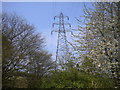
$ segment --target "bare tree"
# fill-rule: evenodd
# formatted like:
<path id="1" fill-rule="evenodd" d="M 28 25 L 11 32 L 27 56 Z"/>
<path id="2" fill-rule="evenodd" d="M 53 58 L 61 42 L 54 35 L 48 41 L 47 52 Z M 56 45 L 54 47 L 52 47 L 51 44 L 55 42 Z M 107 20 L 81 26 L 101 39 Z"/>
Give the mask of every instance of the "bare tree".
<path id="1" fill-rule="evenodd" d="M 51 64 L 48 62 L 53 62 L 50 59 L 51 57 L 52 56 L 44 52 L 43 48 L 44 46 L 44 39 L 41 35 L 40 33 L 36 33 L 35 31 L 35 27 L 29 23 L 24 19 L 15 14 L 11 14 L 3 13 L 2 18 L 2 27 L 3 33 L 2 31 L 3 37 L 3 56 L 3 86 L 6 85 L 7 81 L 9 81 L 10 77 L 14 77 L 17 72 L 24 72 L 28 73 L 33 71 L 35 75 L 37 70 L 37 75 L 41 74 L 42 76 L 42 73 L 46 72 L 47 66 L 47 64 L 50 68 L 52 64 L 50 65 L 48 65 L 48 63 Z M 37 67 L 36 67 L 29 69 L 28 70 L 28 66 L 32 66 L 32 65 L 36 66 L 37 64 Z M 43 64 L 39 67 L 40 64 L 37 63 L 39 62 Z M 37 68 L 39 68 L 41 67 L 41 71 Z M 46 69 L 43 69 L 44 68 Z"/>

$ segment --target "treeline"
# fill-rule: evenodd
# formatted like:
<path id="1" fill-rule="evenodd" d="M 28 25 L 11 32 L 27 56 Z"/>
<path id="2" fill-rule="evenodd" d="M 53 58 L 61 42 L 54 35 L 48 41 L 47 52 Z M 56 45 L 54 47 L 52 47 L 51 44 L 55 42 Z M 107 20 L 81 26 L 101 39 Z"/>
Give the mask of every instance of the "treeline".
<path id="1" fill-rule="evenodd" d="M 73 42 L 68 42 L 71 46 L 71 51 L 69 52 L 70 60 L 66 63 L 64 65 L 63 69 L 56 69 L 55 65 L 56 66 L 51 57 L 52 55 L 43 49 L 45 45 L 44 39 L 41 35 L 35 32 L 34 26 L 28 23 L 22 18 L 14 14 L 9 15 L 3 12 L 2 19 L 2 58 L 3 64 L 2 66 L 3 72 L 2 74 L 3 88 L 9 88 L 7 87 L 14 88 L 119 88 L 120 86 L 120 67 L 119 69 L 120 63 L 119 51 L 120 41 L 120 2 L 101 2 L 93 4 L 93 8 L 84 7 L 84 15 L 81 17 L 85 18 L 83 23 L 80 19 L 77 19 L 78 24 L 78 30 L 73 31 L 72 36 Z M 78 32 L 78 34 L 74 34 L 74 32 Z"/>
<path id="2" fill-rule="evenodd" d="M 54 63 L 51 58 L 51 54 L 50 54 L 46 51 L 43 49 L 45 45 L 44 39 L 41 35 L 40 33 L 36 33 L 35 31 L 35 27 L 32 25 L 26 22 L 26 20 L 21 17 L 20 17 L 15 14 L 11 14 L 3 13 L 2 18 L 2 84 L 3 88 L 6 87 L 12 87 L 10 88 L 19 87 L 30 87 L 34 86 L 35 83 L 36 85 L 36 81 L 37 81 L 45 75 L 47 75 L 49 70 L 53 69 L 54 65 Z"/>
<path id="3" fill-rule="evenodd" d="M 78 34 L 72 35 L 74 40 L 75 44 L 71 44 L 76 54 L 73 56 L 76 56 L 75 59 L 81 62 L 80 69 L 81 69 L 87 73 L 92 75 L 96 75 L 100 77 L 108 77 L 112 79 L 114 83 L 113 83 L 115 88 L 120 87 L 120 51 L 119 53 L 120 47 L 119 48 L 120 44 L 120 2 L 98 2 L 93 4 L 93 8 L 87 8 L 85 5 L 84 10 L 84 15 L 83 17 L 85 18 L 84 22 L 83 22 L 78 19 L 77 19 L 79 23 L 80 24 L 84 23 L 84 26 L 79 25 L 78 28 Z M 108 82 L 107 80 L 106 82 Z M 84 35 L 81 35 L 82 34 Z"/>
<path id="4" fill-rule="evenodd" d="M 84 23 L 84 26 L 79 25 L 78 28 L 78 34 L 72 35 L 74 40 L 75 44 L 71 44 L 73 48 L 73 51 L 75 51 L 74 57 L 76 61 L 77 60 L 80 61 L 80 68 L 78 69 L 81 69 L 87 73 L 92 75 L 96 75 L 100 77 L 108 77 L 112 79 L 114 83 L 114 87 L 120 87 L 120 51 L 119 53 L 120 47 L 119 48 L 120 44 L 120 2 L 98 2 L 93 4 L 93 8 L 84 7 L 84 15 L 83 17 L 85 18 L 84 22 L 80 21 L 81 20 L 77 19 L 80 25 Z"/>

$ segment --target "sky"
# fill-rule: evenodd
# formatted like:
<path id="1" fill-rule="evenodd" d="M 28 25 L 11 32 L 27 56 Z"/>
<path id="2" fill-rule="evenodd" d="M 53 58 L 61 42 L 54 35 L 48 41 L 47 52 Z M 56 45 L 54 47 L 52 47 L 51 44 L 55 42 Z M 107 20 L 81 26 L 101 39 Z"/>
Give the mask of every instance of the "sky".
<path id="1" fill-rule="evenodd" d="M 58 16 L 61 12 L 66 16 L 68 16 L 70 20 L 65 22 L 71 23 L 72 29 L 77 29 L 78 23 L 76 19 L 74 18 L 80 18 L 78 19 L 82 20 L 84 19 L 79 17 L 82 15 L 84 15 L 83 8 L 84 8 L 84 2 L 3 2 L 2 5 L 2 11 L 4 12 L 11 13 L 15 13 L 20 16 L 26 19 L 28 23 L 34 24 L 34 25 L 36 28 L 36 32 L 38 32 L 42 33 L 42 36 L 45 37 L 46 46 L 45 49 L 54 55 L 52 56 L 55 57 L 56 48 L 57 44 L 57 34 L 59 33 L 54 32 L 52 36 L 51 33 L 51 31 L 55 29 L 53 27 L 52 29 L 52 24 L 55 22 L 58 22 L 57 18 L 54 22 L 54 17 L 54 16 Z M 85 2 L 85 4 L 89 7 L 91 7 L 91 3 L 87 2 Z M 68 33 L 67 38 L 68 39 L 70 39 L 70 35 Z"/>

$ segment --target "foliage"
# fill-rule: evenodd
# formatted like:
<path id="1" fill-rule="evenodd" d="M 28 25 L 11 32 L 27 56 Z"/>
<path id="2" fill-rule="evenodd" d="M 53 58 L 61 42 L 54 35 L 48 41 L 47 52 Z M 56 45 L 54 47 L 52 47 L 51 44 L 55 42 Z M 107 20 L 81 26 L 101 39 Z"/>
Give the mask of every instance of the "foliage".
<path id="1" fill-rule="evenodd" d="M 48 72 L 52 68 L 54 64 L 52 64 L 53 62 L 51 59 L 51 54 L 50 54 L 46 51 L 43 49 L 44 45 L 44 39 L 41 35 L 40 33 L 36 33 L 35 31 L 35 27 L 27 22 L 26 20 L 21 17 L 15 14 L 11 14 L 3 13 L 2 16 L 2 47 L 3 45 L 2 51 L 3 55 L 2 58 L 3 62 L 2 67 L 3 72 L 2 75 L 3 86 L 4 88 L 9 87 L 15 87 L 15 81 L 18 81 L 19 76 L 16 76 L 16 74 L 22 72 L 29 73 L 30 75 L 32 74 L 31 78 L 29 78 L 29 75 L 25 76 L 28 81 L 26 82 L 31 82 L 34 78 L 37 80 L 37 78 L 42 78 L 42 76 Z M 20 78 L 22 83 L 24 81 L 23 78 Z M 32 85 L 29 83 L 29 84 L 28 87 Z"/>
<path id="2" fill-rule="evenodd" d="M 44 39 L 41 35 L 40 33 L 36 33 L 34 25 L 33 25 L 29 23 L 24 19 L 15 14 L 11 14 L 3 13 L 2 18 L 2 31 L 3 29 L 2 36 L 2 51 L 3 55 L 2 57 L 3 63 L 2 67 L 3 71 L 2 76 L 3 80 L 3 88 L 9 88 L 7 87 L 14 88 L 114 88 L 116 83 L 114 83 L 114 81 L 119 79 L 119 47 L 119 40 L 120 34 L 119 29 L 120 31 L 120 25 L 119 21 L 120 21 L 119 13 L 120 11 L 119 4 L 114 2 L 98 2 L 100 3 L 95 3 L 93 9 L 85 7 L 84 12 L 84 24 L 83 26 L 79 25 L 78 28 L 78 34 L 76 34 L 72 33 L 72 38 L 73 36 L 74 43 L 70 43 L 73 48 L 73 49 L 69 56 L 70 60 L 66 60 L 68 62 L 63 65 L 62 69 L 58 69 L 54 70 L 55 67 L 51 57 L 52 55 L 45 51 L 43 47 L 44 47 Z M 77 19 L 79 23 L 80 23 L 80 19 Z"/>
<path id="3" fill-rule="evenodd" d="M 63 71 L 57 70 L 58 71 L 53 71 L 51 76 L 47 76 L 41 80 L 43 81 L 42 85 L 42 88 L 111 88 L 113 87 L 113 83 L 110 78 L 101 77 L 97 77 L 93 75 L 90 75 L 84 72 L 80 71 L 75 68 L 71 68 L 71 69 Z"/>
<path id="4" fill-rule="evenodd" d="M 109 2 L 97 2 L 93 4 L 93 8 L 90 8 L 85 6 L 84 13 L 84 26 L 79 25 L 78 28 L 78 34 L 76 35 L 73 34 L 73 37 L 75 44 L 72 44 L 73 48 L 74 46 L 74 51 L 78 53 L 75 54 L 79 55 L 81 55 L 76 58 L 77 59 L 81 60 L 82 65 L 81 68 L 88 73 L 93 74 L 99 73 L 102 76 L 107 75 L 108 77 L 115 78 L 115 81 L 116 81 L 116 79 L 119 79 L 119 57 L 118 52 L 119 52 L 118 48 L 119 44 L 119 36 L 120 32 L 119 31 L 120 29 L 119 24 L 120 26 L 119 19 L 120 14 L 119 16 L 120 9 L 118 5 L 119 5 L 119 3 Z M 81 23 L 79 19 L 77 19 L 79 23 Z M 83 34 L 82 36 L 80 35 Z"/>

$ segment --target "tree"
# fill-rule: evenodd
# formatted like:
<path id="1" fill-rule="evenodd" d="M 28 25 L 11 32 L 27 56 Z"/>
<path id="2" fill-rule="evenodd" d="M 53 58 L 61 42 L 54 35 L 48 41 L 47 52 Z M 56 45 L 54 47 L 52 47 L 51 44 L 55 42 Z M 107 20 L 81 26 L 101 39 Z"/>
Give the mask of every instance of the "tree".
<path id="1" fill-rule="evenodd" d="M 0 28 L 0 87 L 3 87 L 2 86 L 2 29 Z M 1 27 L 1 21 L 0 23 L 0 27 Z M 2 88 L 0 88 L 0 89 L 1 89 Z"/>
<path id="2" fill-rule="evenodd" d="M 80 26 L 79 24 L 78 30 L 79 34 L 77 35 L 72 35 L 78 40 L 73 40 L 78 44 L 75 44 L 73 45 L 75 49 L 77 52 L 77 54 L 81 56 L 82 63 L 83 69 L 87 71 L 89 74 L 89 72 L 93 74 L 98 74 L 98 73 L 102 76 L 104 76 L 103 73 L 110 77 L 114 78 L 116 80 L 115 78 L 118 78 L 117 68 L 119 67 L 118 62 L 119 57 L 118 56 L 118 48 L 119 30 L 120 28 L 118 27 L 119 25 L 118 20 L 119 18 L 118 13 L 120 12 L 119 10 L 118 3 L 110 2 L 101 2 L 93 4 L 95 5 L 93 9 L 89 8 L 85 8 L 87 7 L 85 6 L 84 14 L 85 13 L 84 17 L 85 19 L 84 26 Z M 80 36 L 80 33 L 84 34 L 82 35 L 84 36 Z M 78 22 L 80 21 L 78 18 Z M 82 51 L 82 55 L 81 53 Z"/>
<path id="3" fill-rule="evenodd" d="M 43 88 L 110 88 L 114 86 L 112 85 L 114 85 L 112 80 L 110 78 L 102 77 L 98 77 L 94 75 L 90 75 L 84 72 L 82 72 L 78 70 L 75 68 L 70 68 L 72 69 L 62 71 L 62 70 L 53 71 L 51 76 L 48 76 L 42 79 L 43 80 L 42 87 Z M 107 80 L 107 84 L 106 82 Z"/>
<path id="4" fill-rule="evenodd" d="M 3 82 L 2 80 L 3 84 L 3 88 L 5 84 L 9 82 L 9 77 L 13 76 L 12 75 L 12 71 L 11 73 L 12 70 L 9 69 L 10 65 L 9 67 L 9 62 L 12 62 L 10 61 L 12 57 L 11 56 L 12 52 L 13 54 L 12 49 L 12 45 L 11 45 L 9 40 L 8 42 L 8 38 L 3 35 L 2 36 L 2 47 L 3 45 L 2 50 L 2 55 L 3 53 L 2 58 L 3 62 L 2 60 L 3 65 L 2 66 L 3 73 L 2 74 L 3 77 L 2 78 Z"/>
<path id="5" fill-rule="evenodd" d="M 51 70 L 52 66 L 51 55 L 46 52 L 43 50 L 44 44 L 44 39 L 39 32 L 38 34 L 37 32 L 36 34 L 34 25 L 29 24 L 26 20 L 19 16 L 15 14 L 11 14 L 3 13 L 2 18 L 2 32 L 3 40 L 2 38 L 3 44 L 2 42 L 3 48 L 2 52 L 3 54 L 2 58 L 3 60 L 3 75 L 2 73 L 3 79 L 3 87 L 14 87 L 16 79 L 18 78 L 18 74 L 16 74 L 20 72 L 24 72 L 28 73 L 24 76 L 29 77 L 29 72 L 34 72 L 31 74 L 38 75 L 43 75 L 43 73 L 46 73 L 50 68 Z M 29 68 L 28 68 L 29 66 L 33 66 Z M 36 66 L 37 64 L 37 68 Z M 9 84 L 11 85 L 8 85 Z"/>
<path id="6" fill-rule="evenodd" d="M 26 79 L 28 79 L 28 87 L 31 88 L 36 88 L 40 87 L 42 82 L 42 78 L 45 78 L 43 77 L 50 74 L 49 71 L 53 70 L 54 66 L 54 62 L 52 61 L 51 54 L 47 54 L 49 53 L 45 51 L 39 51 L 35 52 L 35 51 L 31 53 L 30 56 L 30 60 L 29 58 L 30 61 L 28 67 L 28 73 L 32 75 Z"/>

